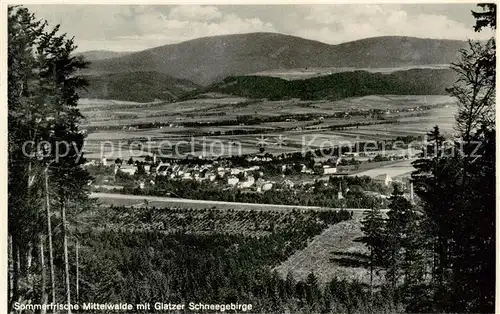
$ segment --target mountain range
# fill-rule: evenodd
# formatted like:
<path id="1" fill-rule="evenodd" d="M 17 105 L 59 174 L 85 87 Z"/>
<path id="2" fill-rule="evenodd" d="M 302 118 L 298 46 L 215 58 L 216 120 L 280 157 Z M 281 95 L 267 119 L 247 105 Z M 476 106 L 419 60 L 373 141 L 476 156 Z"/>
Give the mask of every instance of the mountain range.
<path id="1" fill-rule="evenodd" d="M 107 80 L 111 82 L 127 80 L 135 81 L 140 77 L 147 80 L 140 88 L 149 88 L 152 77 L 146 78 L 141 73 L 154 73 L 154 79 L 167 78 L 168 84 L 155 84 L 153 94 L 158 94 L 157 88 L 167 88 L 166 94 L 170 93 L 169 84 L 180 85 L 176 79 L 181 79 L 185 88 L 190 89 L 195 86 L 210 86 L 231 76 L 239 76 L 267 70 L 316 67 L 386 68 L 448 64 L 457 60 L 459 50 L 467 46 L 465 41 L 416 38 L 395 36 L 370 38 L 334 45 L 293 36 L 274 33 L 248 33 L 200 38 L 126 54 L 110 52 L 93 52 L 81 53 L 91 61 L 90 67 L 83 72 L 91 82 Z M 103 84 L 94 84 L 95 87 Z"/>

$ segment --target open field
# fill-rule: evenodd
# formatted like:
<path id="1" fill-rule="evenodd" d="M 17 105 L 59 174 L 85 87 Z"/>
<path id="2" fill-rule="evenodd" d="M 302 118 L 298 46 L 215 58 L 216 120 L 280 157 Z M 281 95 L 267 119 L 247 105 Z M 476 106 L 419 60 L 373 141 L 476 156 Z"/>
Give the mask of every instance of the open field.
<path id="1" fill-rule="evenodd" d="M 374 136 L 379 136 L 383 137 L 392 136 L 423 135 L 431 130 L 436 124 L 444 134 L 452 134 L 454 131 L 453 126 L 455 122 L 454 117 L 457 111 L 457 107 L 453 106 L 447 106 L 449 107 L 437 108 L 427 111 L 425 115 L 398 118 L 399 123 L 392 124 L 376 125 L 360 126 L 355 129 L 351 129 L 345 132 L 354 136 L 359 135 L 361 136 L 370 134 Z"/>
<path id="2" fill-rule="evenodd" d="M 425 95 L 419 96 L 409 96 L 377 95 L 344 99 L 336 101 L 303 101 L 295 99 L 277 101 L 259 100 L 250 100 L 239 97 L 231 97 L 215 99 L 195 99 L 172 103 L 140 103 L 96 100 L 82 99 L 82 112 L 87 118 L 85 125 L 125 125 L 148 122 L 165 122 L 176 123 L 189 121 L 234 119 L 239 116 L 250 115 L 254 117 L 260 117 L 286 115 L 292 114 L 296 115 L 307 114 L 326 115 L 334 113 L 355 110 L 368 110 L 377 109 L 381 110 L 394 109 L 401 109 L 423 105 L 453 104 L 453 99 L 448 96 Z"/>
<path id="3" fill-rule="evenodd" d="M 365 245 L 358 241 L 364 235 L 360 228 L 363 214 L 355 211 L 353 219 L 341 222 L 330 227 L 314 238 L 305 249 L 296 252 L 274 269 L 284 277 L 290 272 L 297 280 L 305 280 L 310 273 L 314 273 L 317 276 L 320 283 L 324 284 L 333 278 L 344 279 L 348 281 L 356 280 L 366 284 L 370 284 L 370 278 L 368 254 L 368 250 Z M 374 271 L 374 284 L 380 283 L 384 277 Z"/>
<path id="4" fill-rule="evenodd" d="M 98 101 L 99 109 L 85 109 L 81 112 L 88 117 L 83 127 L 113 127 L 117 129 L 99 129 L 89 132 L 85 149 L 88 158 L 99 158 L 101 154 L 100 147 L 103 141 L 113 141 L 115 153 L 109 158 L 130 158 L 127 149 L 118 154 L 119 141 L 125 146 L 134 141 L 139 141 L 145 145 L 142 149 L 147 154 L 154 152 L 159 154 L 160 150 L 164 156 L 171 156 L 175 151 L 180 154 L 191 153 L 198 155 L 217 155 L 254 154 L 259 152 L 259 145 L 264 145 L 265 152 L 278 154 L 305 150 L 370 140 L 387 140 L 398 136 L 423 135 L 437 123 L 445 133 L 451 133 L 456 106 L 452 105 L 453 99 L 447 96 L 370 96 L 347 99 L 332 102 L 326 101 L 301 101 L 292 99 L 281 101 L 249 101 L 243 98 L 230 97 L 213 99 L 196 99 L 175 103 L 154 103 L 142 104 L 127 102 Z M 291 121 L 263 122 L 254 124 L 234 123 L 241 116 L 266 118 L 293 114 L 297 115 L 306 114 L 311 115 L 310 120 L 300 121 Z M 335 118 L 331 115 L 340 112 L 349 112 L 353 110 L 366 110 L 367 114 Z M 162 123 L 166 126 L 143 129 L 129 126 L 136 124 L 153 122 Z M 372 117 L 367 111 L 374 109 L 392 111 L 383 118 Z M 450 104 L 449 105 L 420 112 L 411 112 L 412 107 Z M 385 124 L 362 125 L 335 130 L 327 129 L 355 123 L 383 123 Z M 198 121 L 208 122 L 212 121 L 215 125 L 184 126 L 183 123 L 192 123 Z M 84 105 L 89 106 L 93 100 L 85 100 Z M 390 123 L 379 119 L 387 119 L 398 120 Z M 125 106 L 117 112 L 114 106 Z M 320 124 L 317 117 L 325 115 Z M 404 108 L 406 112 L 397 112 Z M 239 134 L 243 132 L 251 134 Z"/>

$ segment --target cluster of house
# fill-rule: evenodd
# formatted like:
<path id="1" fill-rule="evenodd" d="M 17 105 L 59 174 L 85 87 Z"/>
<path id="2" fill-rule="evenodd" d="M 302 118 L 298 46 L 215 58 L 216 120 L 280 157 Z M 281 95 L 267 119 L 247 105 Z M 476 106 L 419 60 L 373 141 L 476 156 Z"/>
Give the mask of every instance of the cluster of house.
<path id="1" fill-rule="evenodd" d="M 265 191 L 270 190 L 273 186 L 274 182 L 268 181 L 262 178 L 264 174 L 260 171 L 260 166 L 253 166 L 244 168 L 240 167 L 233 168 L 229 167 L 217 166 L 212 164 L 200 165 L 185 165 L 166 163 L 160 163 L 156 168 L 156 176 L 167 176 L 172 179 L 189 180 L 195 180 L 199 182 L 206 181 L 215 181 L 217 178 L 224 181 L 227 186 L 241 188 L 241 189 L 254 188 L 258 191 Z"/>

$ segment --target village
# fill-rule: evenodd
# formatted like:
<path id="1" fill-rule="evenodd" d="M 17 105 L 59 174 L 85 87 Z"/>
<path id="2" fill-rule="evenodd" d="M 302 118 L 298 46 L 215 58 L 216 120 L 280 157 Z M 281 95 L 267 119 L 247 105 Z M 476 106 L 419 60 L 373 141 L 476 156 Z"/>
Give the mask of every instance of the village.
<path id="1" fill-rule="evenodd" d="M 167 180 L 175 182 L 195 182 L 224 190 L 238 190 L 242 193 L 264 193 L 272 190 L 277 191 L 284 190 L 302 189 L 307 186 L 311 186 L 318 182 L 325 186 L 329 184 L 331 178 L 354 177 L 366 173 L 370 180 L 388 192 L 397 184 L 404 190 L 409 190 L 409 173 L 396 173 L 393 177 L 394 168 L 384 168 L 393 164 L 409 163 L 411 157 L 394 154 L 385 157 L 372 153 L 368 154 L 360 153 L 344 153 L 337 157 L 314 157 L 310 155 L 302 156 L 297 153 L 277 155 L 267 153 L 263 154 L 212 159 L 200 156 L 190 155 L 185 158 L 160 158 L 153 154 L 135 159 L 131 157 L 126 161 L 119 158 L 114 159 L 103 157 L 99 160 L 94 159 L 90 160 L 85 164 L 89 171 L 95 178 L 92 188 L 96 191 L 121 191 L 126 187 L 137 190 L 147 190 L 155 186 L 158 180 Z M 390 194 L 378 191 L 363 191 L 372 197 L 385 198 Z"/>

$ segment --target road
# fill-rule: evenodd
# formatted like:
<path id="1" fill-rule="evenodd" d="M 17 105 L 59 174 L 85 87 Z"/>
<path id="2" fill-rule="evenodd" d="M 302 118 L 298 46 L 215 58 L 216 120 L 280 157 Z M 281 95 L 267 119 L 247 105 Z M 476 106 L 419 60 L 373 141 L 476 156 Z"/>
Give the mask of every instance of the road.
<path id="1" fill-rule="evenodd" d="M 284 210 L 282 209 L 291 210 L 295 209 L 306 210 L 340 210 L 340 208 L 331 208 L 312 206 L 280 205 L 272 204 L 245 203 L 239 202 L 232 202 L 205 200 L 199 200 L 165 197 L 134 195 L 107 193 L 91 193 L 90 197 L 99 199 L 104 204 L 119 206 L 125 206 L 142 207 L 146 206 L 165 207 L 170 206 L 192 208 L 210 208 L 244 210 Z M 363 212 L 368 209 L 356 208 L 347 208 L 348 211 Z M 388 210 L 382 209 L 383 212 Z"/>

